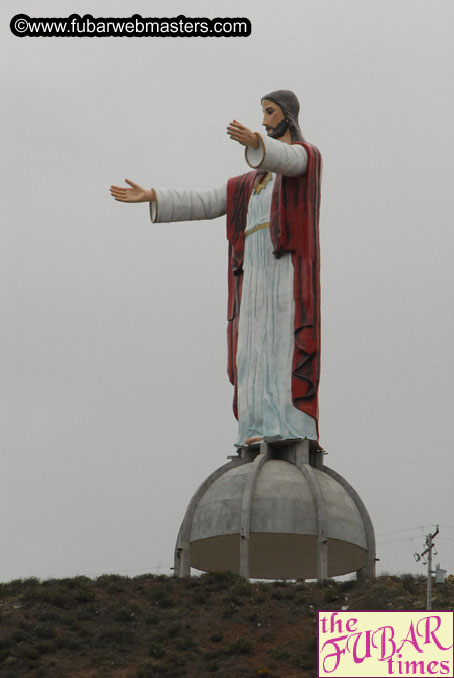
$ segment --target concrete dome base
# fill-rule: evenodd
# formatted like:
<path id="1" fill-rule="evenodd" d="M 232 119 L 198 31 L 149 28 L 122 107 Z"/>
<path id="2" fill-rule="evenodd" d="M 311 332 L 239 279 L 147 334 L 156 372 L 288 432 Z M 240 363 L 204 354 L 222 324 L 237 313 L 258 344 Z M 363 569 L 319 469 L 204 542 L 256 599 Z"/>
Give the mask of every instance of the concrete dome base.
<path id="1" fill-rule="evenodd" d="M 244 576 L 263 579 L 325 578 L 355 572 L 373 577 L 375 570 L 375 541 L 372 523 L 362 501 L 350 485 L 338 474 L 323 465 L 323 452 L 316 442 L 307 440 L 260 444 L 260 448 L 243 448 L 230 462 L 214 472 L 200 487 L 190 502 L 178 536 L 175 554 L 175 575 L 189 577 L 191 567 L 206 571 L 230 571 Z"/>

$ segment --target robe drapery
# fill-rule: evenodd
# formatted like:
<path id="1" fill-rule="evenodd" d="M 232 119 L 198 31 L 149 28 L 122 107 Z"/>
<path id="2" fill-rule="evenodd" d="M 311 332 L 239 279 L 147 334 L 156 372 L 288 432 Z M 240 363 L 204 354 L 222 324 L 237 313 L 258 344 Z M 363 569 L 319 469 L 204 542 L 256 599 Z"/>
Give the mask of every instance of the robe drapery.
<path id="1" fill-rule="evenodd" d="M 297 142 L 304 146 L 307 154 L 307 169 L 303 175 L 292 177 L 276 174 L 271 205 L 270 232 L 274 256 L 278 258 L 287 253 L 291 253 L 294 272 L 293 290 L 295 306 L 294 329 L 294 348 L 291 381 L 292 400 L 295 407 L 318 421 L 318 389 L 320 373 L 320 285 L 319 222 L 321 170 L 322 166 L 320 153 L 316 147 L 305 142 Z M 234 415 L 238 418 L 238 391 L 236 361 L 238 341 L 238 326 L 242 292 L 245 233 L 249 200 L 257 174 L 253 171 L 231 179 L 227 182 L 227 237 L 229 242 L 228 285 L 228 376 L 234 387 Z"/>

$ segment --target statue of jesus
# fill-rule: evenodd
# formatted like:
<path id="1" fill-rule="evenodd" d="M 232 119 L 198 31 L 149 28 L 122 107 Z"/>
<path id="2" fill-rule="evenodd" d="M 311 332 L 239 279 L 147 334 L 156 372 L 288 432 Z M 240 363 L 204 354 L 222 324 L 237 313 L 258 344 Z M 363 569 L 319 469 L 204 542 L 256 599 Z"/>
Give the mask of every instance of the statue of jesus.
<path id="1" fill-rule="evenodd" d="M 210 190 L 145 189 L 127 178 L 128 187 L 111 186 L 111 194 L 116 200 L 128 203 L 149 202 L 151 220 L 156 223 L 210 219 L 227 214 L 227 237 L 229 242 L 228 295 L 228 375 L 234 387 L 234 413 L 238 420 L 237 447 L 281 440 L 318 439 L 318 390 L 320 371 L 320 269 L 318 228 L 320 202 L 321 158 L 319 150 L 304 139 L 298 123 L 299 103 L 294 93 L 288 90 L 277 90 L 261 98 L 266 135 L 254 132 L 234 119 L 226 128 L 231 139 L 245 147 L 245 159 L 252 171 L 228 180 L 224 185 Z"/>

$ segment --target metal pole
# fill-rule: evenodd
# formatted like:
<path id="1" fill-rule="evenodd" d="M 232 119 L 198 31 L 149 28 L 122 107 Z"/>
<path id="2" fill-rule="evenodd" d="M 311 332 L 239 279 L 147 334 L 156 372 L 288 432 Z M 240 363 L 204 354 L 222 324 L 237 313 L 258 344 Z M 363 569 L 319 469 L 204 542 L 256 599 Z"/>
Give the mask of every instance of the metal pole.
<path id="1" fill-rule="evenodd" d="M 433 541 L 432 543 L 433 538 L 439 534 L 439 527 L 437 524 L 435 533 L 433 534 L 426 535 L 426 548 L 424 552 L 418 558 L 428 554 L 427 592 L 426 605 L 427 610 L 431 610 L 432 608 L 431 596 L 432 592 L 432 580 L 431 578 L 433 573 L 432 570 L 432 550 L 434 546 Z"/>
<path id="2" fill-rule="evenodd" d="M 432 539 L 432 535 L 427 535 L 426 539 L 426 543 L 428 547 L 428 562 L 427 585 L 427 590 L 426 609 L 431 611 L 432 607 L 432 603 L 431 599 L 432 591 L 432 546 L 433 548 Z"/>

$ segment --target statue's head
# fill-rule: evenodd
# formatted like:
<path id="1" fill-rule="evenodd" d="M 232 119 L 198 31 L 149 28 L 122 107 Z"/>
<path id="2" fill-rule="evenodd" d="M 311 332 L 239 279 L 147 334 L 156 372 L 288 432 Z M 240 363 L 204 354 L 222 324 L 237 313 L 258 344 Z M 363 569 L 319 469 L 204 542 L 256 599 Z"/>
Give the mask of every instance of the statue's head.
<path id="1" fill-rule="evenodd" d="M 268 135 L 273 138 L 279 139 L 289 130 L 292 141 L 303 141 L 304 139 L 298 123 L 298 116 L 300 108 L 298 99 L 292 91 L 288 90 L 276 90 L 262 97 L 261 101 L 264 112 L 264 122 Z"/>

